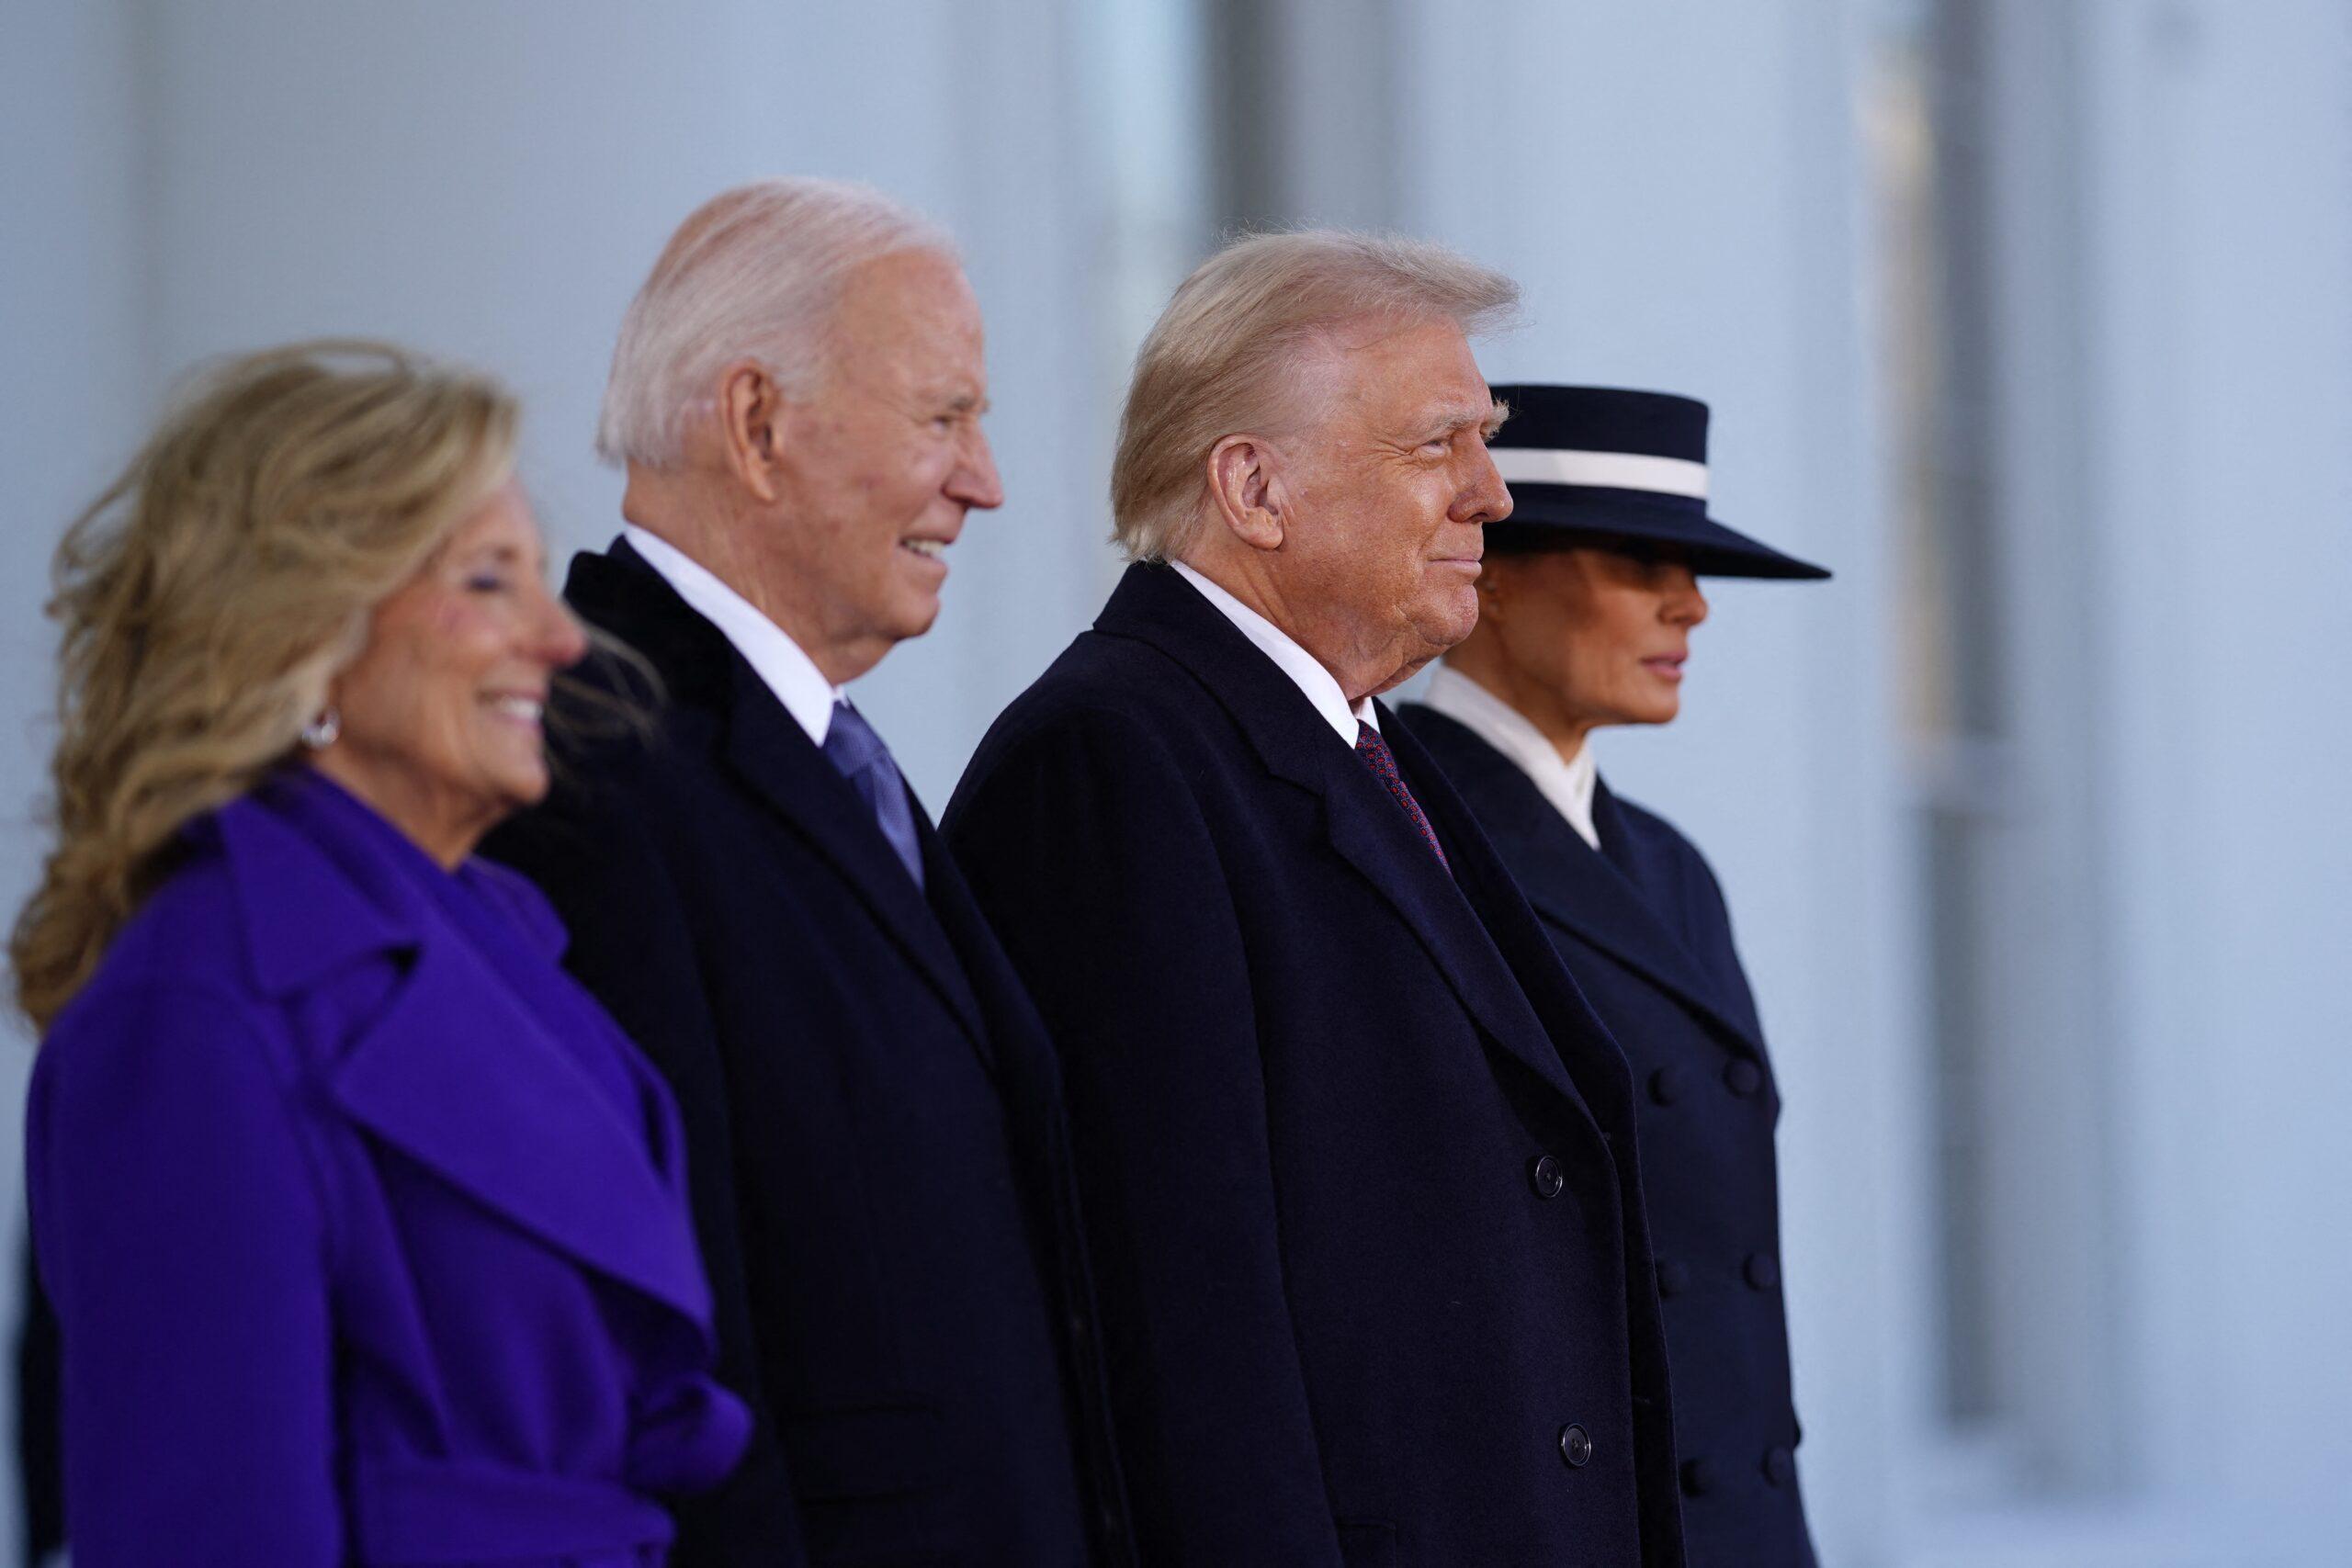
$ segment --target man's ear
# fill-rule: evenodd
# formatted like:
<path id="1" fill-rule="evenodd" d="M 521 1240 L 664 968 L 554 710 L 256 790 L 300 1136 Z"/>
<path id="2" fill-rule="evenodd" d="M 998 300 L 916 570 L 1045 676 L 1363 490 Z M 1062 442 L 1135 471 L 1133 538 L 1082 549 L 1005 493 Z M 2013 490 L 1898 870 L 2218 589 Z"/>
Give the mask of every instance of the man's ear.
<path id="1" fill-rule="evenodd" d="M 1238 434 L 1221 438 L 1205 459 L 1210 504 L 1224 525 L 1245 543 L 1260 550 L 1278 550 L 1284 543 L 1290 502 L 1279 452 L 1261 437 Z"/>
<path id="2" fill-rule="evenodd" d="M 773 503 L 778 499 L 784 443 L 783 423 L 787 403 L 769 372 L 754 362 L 745 361 L 730 366 L 723 374 L 718 400 L 722 454 L 729 468 L 745 490 L 763 502 Z"/>

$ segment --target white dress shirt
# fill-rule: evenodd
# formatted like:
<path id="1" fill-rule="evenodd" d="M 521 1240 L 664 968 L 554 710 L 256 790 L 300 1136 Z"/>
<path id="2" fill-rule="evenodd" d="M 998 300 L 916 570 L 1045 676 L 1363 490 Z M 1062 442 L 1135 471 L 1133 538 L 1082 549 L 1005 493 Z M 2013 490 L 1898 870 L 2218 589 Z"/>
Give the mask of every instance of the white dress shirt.
<path id="1" fill-rule="evenodd" d="M 1593 815 L 1598 769 L 1589 738 L 1571 759 L 1564 760 L 1555 747 L 1531 721 L 1480 684 L 1440 662 L 1422 699 L 1427 705 L 1471 729 L 1517 765 L 1589 846 L 1600 847 Z"/>
<path id="2" fill-rule="evenodd" d="M 1351 708 L 1338 680 L 1316 658 L 1270 621 L 1186 563 L 1174 562 L 1174 569 L 1283 671 L 1351 750 L 1357 744 L 1360 722 L 1379 731 L 1375 709 L 1369 696 Z"/>
<path id="3" fill-rule="evenodd" d="M 830 731 L 833 705 L 844 699 L 842 690 L 829 682 L 810 658 L 791 637 L 718 577 L 667 541 L 632 524 L 623 529 L 625 539 L 691 607 L 713 624 L 756 672 L 816 745 L 821 748 Z"/>

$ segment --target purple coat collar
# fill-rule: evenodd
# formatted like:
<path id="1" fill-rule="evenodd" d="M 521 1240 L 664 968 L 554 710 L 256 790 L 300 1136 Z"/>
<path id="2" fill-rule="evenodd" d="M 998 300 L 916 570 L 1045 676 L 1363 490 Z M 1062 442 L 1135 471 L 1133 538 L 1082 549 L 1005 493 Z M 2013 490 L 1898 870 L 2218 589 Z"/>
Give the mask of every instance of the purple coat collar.
<path id="1" fill-rule="evenodd" d="M 711 1301 L 687 1220 L 683 1139 L 674 1107 L 619 1031 L 582 996 L 584 1014 L 607 1038 L 568 1041 L 550 1032 L 567 1026 L 527 1003 L 543 987 L 514 983 L 437 904 L 427 877 L 446 874 L 366 806 L 308 772 L 277 776 L 215 817 L 255 981 L 266 996 L 284 998 L 319 986 L 352 965 L 404 954 L 408 959 L 391 994 L 313 1065 L 329 1098 L 356 1123 L 554 1247 L 685 1314 L 709 1348 Z M 513 916 L 526 939 L 516 951 L 544 955 L 549 975 L 519 978 L 569 987 L 555 966 L 564 941 L 561 926 L 537 892 L 511 873 L 473 861 L 458 874 L 464 886 Z M 653 1145 L 590 1073 L 587 1053 L 614 1050 L 656 1111 Z"/>

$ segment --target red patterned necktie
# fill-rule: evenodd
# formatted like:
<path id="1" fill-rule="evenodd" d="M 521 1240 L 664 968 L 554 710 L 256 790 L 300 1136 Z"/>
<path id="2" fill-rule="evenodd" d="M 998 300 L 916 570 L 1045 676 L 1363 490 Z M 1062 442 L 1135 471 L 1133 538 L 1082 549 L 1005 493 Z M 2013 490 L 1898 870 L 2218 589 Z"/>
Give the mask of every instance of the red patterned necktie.
<path id="1" fill-rule="evenodd" d="M 1450 874 L 1450 864 L 1430 822 L 1402 778 L 1390 748 L 1373 725 L 1360 722 L 1355 751 L 1388 793 L 1396 799 L 1432 852 Z"/>

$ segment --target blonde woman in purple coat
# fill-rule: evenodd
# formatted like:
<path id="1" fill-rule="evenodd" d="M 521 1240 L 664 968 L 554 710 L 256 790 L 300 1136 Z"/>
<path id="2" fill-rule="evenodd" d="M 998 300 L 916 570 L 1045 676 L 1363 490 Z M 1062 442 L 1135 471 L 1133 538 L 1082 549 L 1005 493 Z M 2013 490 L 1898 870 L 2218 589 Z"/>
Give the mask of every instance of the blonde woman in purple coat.
<path id="1" fill-rule="evenodd" d="M 564 932 L 529 886 L 470 855 L 484 831 L 547 790 L 542 717 L 556 677 L 586 651 L 582 630 L 546 587 L 538 531 L 512 478 L 515 405 L 493 384 L 379 344 L 300 345 L 232 363 L 201 384 L 65 540 L 53 613 L 63 622 L 54 850 L 12 942 L 19 1002 L 44 1033 L 28 1108 L 28 1175 L 40 1270 L 62 1321 L 67 1525 L 77 1566 L 661 1562 L 672 1530 L 656 1495 L 717 1483 L 744 1442 L 745 1412 L 710 1380 L 709 1300 L 689 1226 L 678 1118 L 660 1080 L 557 962 Z"/>

